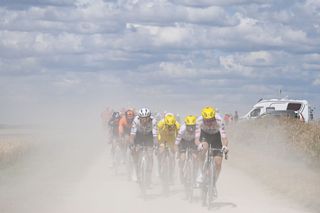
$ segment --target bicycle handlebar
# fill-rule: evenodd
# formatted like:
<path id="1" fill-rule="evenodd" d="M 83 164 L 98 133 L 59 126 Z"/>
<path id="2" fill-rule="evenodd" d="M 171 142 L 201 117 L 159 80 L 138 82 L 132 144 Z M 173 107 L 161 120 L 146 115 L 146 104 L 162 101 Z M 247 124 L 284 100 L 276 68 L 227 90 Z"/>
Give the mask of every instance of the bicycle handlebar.
<path id="1" fill-rule="evenodd" d="M 209 149 L 211 151 L 219 151 L 224 154 L 224 157 L 226 161 L 228 158 L 228 152 L 226 152 L 222 149 L 215 148 L 211 148 L 211 144 L 208 150 L 209 153 Z"/>

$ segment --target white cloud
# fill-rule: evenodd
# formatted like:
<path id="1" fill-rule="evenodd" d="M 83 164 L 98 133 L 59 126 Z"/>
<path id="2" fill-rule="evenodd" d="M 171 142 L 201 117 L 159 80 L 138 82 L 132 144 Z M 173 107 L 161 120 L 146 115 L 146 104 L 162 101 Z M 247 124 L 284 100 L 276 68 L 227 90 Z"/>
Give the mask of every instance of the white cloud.
<path id="1" fill-rule="evenodd" d="M 145 91 L 153 97 L 178 99 L 187 95 L 205 94 L 198 101 L 214 91 L 226 97 L 235 94 L 240 101 L 244 92 L 248 94 L 247 100 L 255 99 L 260 94 L 270 94 L 275 87 L 281 87 L 296 91 L 297 95 L 318 93 L 320 52 L 319 1 L 315 0 L 300 1 L 248 0 L 123 0 L 116 1 L 92 0 L 63 0 L 42 2 L 33 0 L 19 1 L 14 0 L 0 3 L 0 77 L 8 79 L 19 77 L 20 83 L 28 94 L 35 94 L 40 99 L 48 94 L 77 94 L 82 97 L 90 97 L 91 92 L 115 88 L 125 94 L 130 93 L 133 98 L 134 92 Z M 13 96 L 21 91 L 8 84 L 2 84 L 0 95 L 4 95 L 9 90 Z M 313 95 L 309 95 L 314 101 L 318 98 Z M 52 82 L 43 86 L 42 81 Z M 226 102 L 232 102 L 231 97 Z M 220 100 L 217 95 L 215 100 Z"/>
<path id="2" fill-rule="evenodd" d="M 317 77 L 319 78 L 317 78 L 313 81 L 313 85 L 320 86 L 320 76 Z"/>
<path id="3" fill-rule="evenodd" d="M 223 66 L 226 71 L 236 73 L 249 77 L 254 77 L 254 69 L 251 67 L 249 67 L 245 66 L 238 61 L 237 60 L 234 56 L 230 55 L 231 56 L 221 57 L 220 58 L 220 62 L 221 66 Z"/>

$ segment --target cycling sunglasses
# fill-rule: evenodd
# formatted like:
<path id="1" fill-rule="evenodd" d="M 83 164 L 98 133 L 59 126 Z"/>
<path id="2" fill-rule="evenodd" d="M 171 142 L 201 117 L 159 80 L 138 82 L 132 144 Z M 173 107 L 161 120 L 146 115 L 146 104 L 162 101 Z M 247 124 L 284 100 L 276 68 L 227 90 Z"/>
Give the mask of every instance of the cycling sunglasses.
<path id="1" fill-rule="evenodd" d="M 171 126 L 166 124 L 165 127 L 166 125 L 167 129 L 172 130 L 174 129 L 175 125 L 171 125 Z"/>
<path id="2" fill-rule="evenodd" d="M 144 118 L 140 118 L 138 119 L 142 122 L 148 122 L 150 118 L 148 117 L 142 117 Z"/>
<path id="3" fill-rule="evenodd" d="M 210 118 L 212 119 L 203 119 L 203 122 L 206 124 L 211 124 L 217 120 L 214 118 Z"/>
<path id="4" fill-rule="evenodd" d="M 194 131 L 196 129 L 196 125 L 186 125 L 187 130 L 192 131 Z"/>

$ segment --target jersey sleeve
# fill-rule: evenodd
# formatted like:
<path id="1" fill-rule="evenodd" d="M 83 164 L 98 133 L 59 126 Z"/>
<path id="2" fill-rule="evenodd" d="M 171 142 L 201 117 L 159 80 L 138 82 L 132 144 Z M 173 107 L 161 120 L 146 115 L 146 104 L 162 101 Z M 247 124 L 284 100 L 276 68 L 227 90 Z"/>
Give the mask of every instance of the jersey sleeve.
<path id="1" fill-rule="evenodd" d="M 202 115 L 201 117 L 200 115 L 197 119 L 196 123 L 195 138 L 195 143 L 198 144 L 200 143 L 201 125 L 201 124 L 203 121 Z"/>
<path id="2" fill-rule="evenodd" d="M 178 145 L 179 145 L 183 136 L 185 129 L 185 125 L 182 125 L 179 129 L 176 139 L 175 144 Z"/>
<path id="3" fill-rule="evenodd" d="M 138 117 L 137 117 L 133 120 L 130 134 L 132 135 L 136 135 L 138 122 L 139 122 Z"/>
<path id="4" fill-rule="evenodd" d="M 154 143 L 158 143 L 158 128 L 156 119 L 153 118 L 152 123 L 152 132 L 154 140 Z"/>
<path id="5" fill-rule="evenodd" d="M 227 136 L 225 129 L 225 124 L 222 119 L 222 116 L 219 114 L 217 114 L 216 117 L 217 123 L 218 121 L 219 129 L 220 133 L 222 138 L 226 138 Z"/>
<path id="6" fill-rule="evenodd" d="M 162 137 L 162 131 L 164 124 L 163 120 L 160 120 L 157 124 L 157 137 L 158 141 L 161 141 Z"/>
<path id="7" fill-rule="evenodd" d="M 124 127 L 126 124 L 125 119 L 126 118 L 122 117 L 119 122 L 119 128 L 118 126 L 119 130 L 119 134 L 121 137 L 124 133 Z"/>

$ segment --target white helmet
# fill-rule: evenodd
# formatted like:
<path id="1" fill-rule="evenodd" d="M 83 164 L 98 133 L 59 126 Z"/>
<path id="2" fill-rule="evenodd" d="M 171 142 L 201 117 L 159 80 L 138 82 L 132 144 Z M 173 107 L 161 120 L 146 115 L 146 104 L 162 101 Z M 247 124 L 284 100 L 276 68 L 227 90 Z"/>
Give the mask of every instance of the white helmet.
<path id="1" fill-rule="evenodd" d="M 141 108 L 138 113 L 138 116 L 141 118 L 150 117 L 151 115 L 151 111 L 147 108 Z"/>

